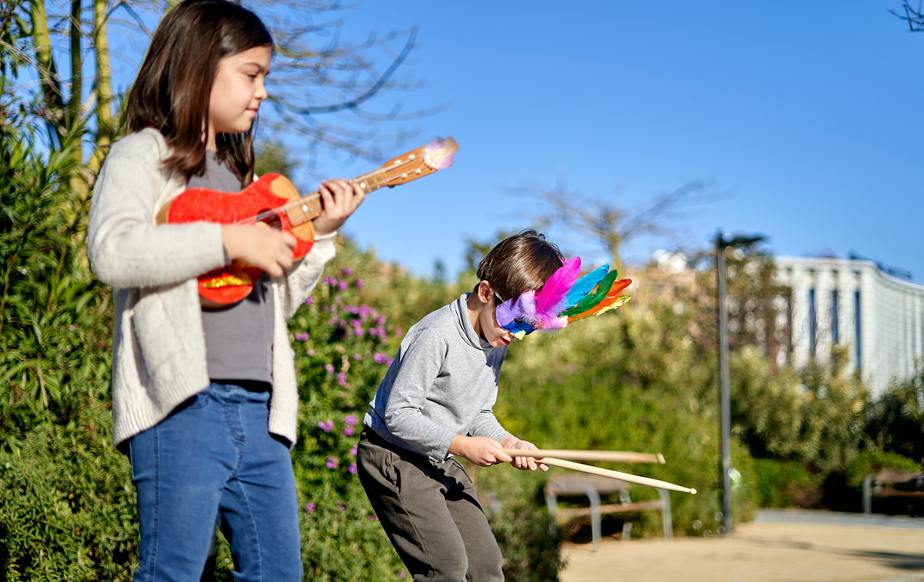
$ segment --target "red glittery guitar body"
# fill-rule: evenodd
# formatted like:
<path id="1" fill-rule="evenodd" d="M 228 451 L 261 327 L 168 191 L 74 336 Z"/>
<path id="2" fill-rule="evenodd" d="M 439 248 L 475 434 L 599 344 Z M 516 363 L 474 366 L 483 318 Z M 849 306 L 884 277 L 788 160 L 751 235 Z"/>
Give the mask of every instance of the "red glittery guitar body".
<path id="1" fill-rule="evenodd" d="M 298 240 L 293 252 L 293 260 L 299 260 L 309 253 L 314 243 L 314 230 L 312 222 L 322 211 L 319 192 L 314 192 L 302 197 L 290 180 L 278 174 L 266 174 L 238 193 L 231 194 L 202 188 L 188 189 L 166 204 L 157 215 L 157 224 L 174 224 L 202 221 L 226 224 L 261 224 L 289 232 Z M 385 187 L 392 187 L 412 181 L 450 166 L 458 146 L 452 138 L 435 141 L 390 160 L 375 170 L 352 179 L 366 193 Z M 224 267 L 201 275 L 198 279 L 199 295 L 204 307 L 219 307 L 236 303 L 248 296 L 263 272 L 236 259 Z"/>

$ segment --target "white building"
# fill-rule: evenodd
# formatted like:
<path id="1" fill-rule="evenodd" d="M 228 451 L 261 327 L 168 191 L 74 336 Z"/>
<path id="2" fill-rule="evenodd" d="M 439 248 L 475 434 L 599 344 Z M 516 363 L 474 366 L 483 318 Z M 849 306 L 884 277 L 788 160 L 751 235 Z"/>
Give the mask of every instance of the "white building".
<path id="1" fill-rule="evenodd" d="M 873 261 L 824 258 L 777 257 L 776 261 L 780 282 L 792 288 L 792 363 L 799 368 L 813 360 L 828 361 L 832 345 L 839 344 L 847 346 L 850 357 L 849 371 L 859 370 L 873 397 L 879 396 L 891 381 L 909 379 L 924 363 L 924 286 L 884 273 Z"/>

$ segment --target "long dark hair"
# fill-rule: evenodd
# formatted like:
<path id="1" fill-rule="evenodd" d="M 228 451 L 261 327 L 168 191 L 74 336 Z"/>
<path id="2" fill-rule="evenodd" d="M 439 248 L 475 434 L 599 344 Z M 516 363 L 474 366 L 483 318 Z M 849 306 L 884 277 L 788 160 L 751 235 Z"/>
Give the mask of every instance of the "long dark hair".
<path id="1" fill-rule="evenodd" d="M 152 127 L 160 131 L 173 152 L 164 162 L 165 167 L 186 176 L 201 175 L 206 171 L 206 149 L 202 139 L 203 128 L 208 121 L 210 96 L 220 59 L 255 47 L 274 46 L 272 36 L 259 18 L 252 12 L 234 3 L 223 0 L 188 0 L 179 4 L 163 18 L 153 36 L 150 46 L 127 99 L 124 126 L 129 133 Z M 218 159 L 227 163 L 244 184 L 251 183 L 253 176 L 254 154 L 252 125 L 249 131 L 239 134 L 221 134 L 217 135 Z"/>

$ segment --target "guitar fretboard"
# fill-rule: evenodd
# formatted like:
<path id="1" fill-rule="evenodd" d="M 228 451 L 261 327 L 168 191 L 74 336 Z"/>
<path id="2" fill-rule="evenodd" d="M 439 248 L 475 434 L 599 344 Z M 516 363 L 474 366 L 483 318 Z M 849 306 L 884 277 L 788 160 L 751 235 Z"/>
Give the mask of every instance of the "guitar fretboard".
<path id="1" fill-rule="evenodd" d="M 285 204 L 274 212 L 282 211 L 286 213 L 292 226 L 298 226 L 319 216 L 322 210 L 320 193 L 316 191 Z M 389 174 L 390 168 L 377 168 L 377 169 L 357 177 L 352 180 L 367 194 L 386 186 L 391 180 Z"/>

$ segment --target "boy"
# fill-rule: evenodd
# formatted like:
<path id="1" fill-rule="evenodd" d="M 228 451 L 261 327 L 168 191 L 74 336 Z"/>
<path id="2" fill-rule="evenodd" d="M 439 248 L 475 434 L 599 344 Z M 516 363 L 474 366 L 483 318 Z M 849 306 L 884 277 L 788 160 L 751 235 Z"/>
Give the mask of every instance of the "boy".
<path id="1" fill-rule="evenodd" d="M 358 452 L 358 475 L 387 536 L 415 580 L 503 580 L 502 557 L 467 473 L 453 456 L 460 456 L 481 467 L 511 461 L 518 469 L 548 468 L 531 458 L 507 456 L 501 448 L 536 449 L 534 445 L 508 433 L 493 415 L 500 369 L 513 334 L 496 323 L 495 308 L 505 300 L 539 288 L 564 263 L 560 251 L 534 230 L 528 230 L 500 242 L 480 263 L 477 274 L 480 280 L 473 290 L 423 318 L 409 329 L 365 416 Z"/>

